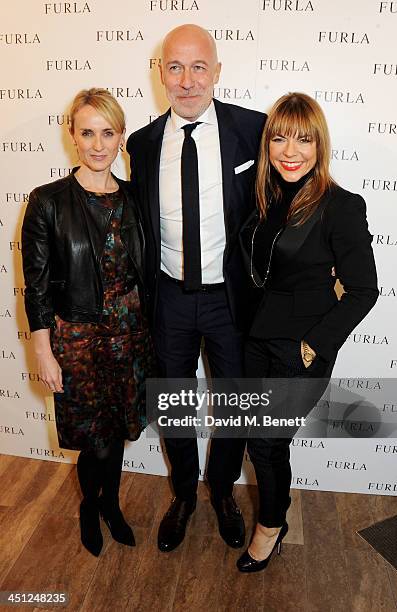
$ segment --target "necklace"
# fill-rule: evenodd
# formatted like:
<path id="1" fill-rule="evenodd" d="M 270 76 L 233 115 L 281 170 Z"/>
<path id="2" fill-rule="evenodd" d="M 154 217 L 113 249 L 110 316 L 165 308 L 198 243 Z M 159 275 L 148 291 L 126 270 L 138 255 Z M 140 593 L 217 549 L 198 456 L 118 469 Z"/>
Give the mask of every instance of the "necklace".
<path id="1" fill-rule="evenodd" d="M 277 239 L 283 230 L 284 228 L 283 226 L 277 233 L 274 238 L 271 246 L 267 268 L 265 273 L 265 277 L 262 283 L 258 284 L 254 276 L 253 263 L 254 240 L 257 230 L 260 225 L 260 221 L 256 226 L 253 233 L 251 241 L 251 245 L 250 268 L 250 275 L 254 284 L 258 288 L 263 288 L 265 285 L 270 271 L 272 256 L 275 244 Z"/>

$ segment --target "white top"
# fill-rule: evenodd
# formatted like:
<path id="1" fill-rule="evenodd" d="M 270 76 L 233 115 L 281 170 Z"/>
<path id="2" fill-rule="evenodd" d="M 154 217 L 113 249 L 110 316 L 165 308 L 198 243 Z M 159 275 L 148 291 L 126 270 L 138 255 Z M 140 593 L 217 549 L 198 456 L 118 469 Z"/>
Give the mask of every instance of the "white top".
<path id="1" fill-rule="evenodd" d="M 213 100 L 209 107 L 197 120 L 203 122 L 191 132 L 197 147 L 199 183 L 200 229 L 202 278 L 202 283 L 207 284 L 223 282 L 223 257 L 226 241 L 223 202 L 221 157 L 217 117 Z M 171 111 L 165 126 L 160 162 L 159 190 L 160 208 L 161 269 L 173 278 L 183 280 L 183 260 L 181 174 L 181 156 L 184 134 L 182 127 L 190 122 Z"/>

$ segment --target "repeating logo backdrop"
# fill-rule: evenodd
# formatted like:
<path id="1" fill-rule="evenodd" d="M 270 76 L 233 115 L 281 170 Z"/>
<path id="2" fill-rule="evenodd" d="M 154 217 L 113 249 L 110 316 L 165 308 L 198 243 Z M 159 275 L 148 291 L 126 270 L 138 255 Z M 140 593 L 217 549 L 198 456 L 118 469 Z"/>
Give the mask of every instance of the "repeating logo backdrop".
<path id="1" fill-rule="evenodd" d="M 58 448 L 52 400 L 43 394 L 30 347 L 30 335 L 23 305 L 24 284 L 21 266 L 20 228 L 29 193 L 34 187 L 67 175 L 77 160 L 68 136 L 69 106 L 74 94 L 83 87 L 105 86 L 115 95 L 127 113 L 129 133 L 154 119 L 168 108 L 157 71 L 163 34 L 180 23 L 194 22 L 208 29 L 214 37 L 223 66 L 220 81 L 213 94 L 220 100 L 266 111 L 276 98 L 288 91 L 304 91 L 319 100 L 329 122 L 333 145 L 332 168 L 336 181 L 365 198 L 378 269 L 381 294 L 375 308 L 350 336 L 338 358 L 334 374 L 343 381 L 391 378 L 397 375 L 397 342 L 395 329 L 397 228 L 396 208 L 397 78 L 396 56 L 393 52 L 397 22 L 397 2 L 390 1 L 334 0 L 250 0 L 246 3 L 203 0 L 137 0 L 133 2 L 96 0 L 69 2 L 15 1 L 2 10 L 0 108 L 0 453 L 57 461 L 75 461 L 77 454 Z M 299 488 L 397 495 L 395 463 L 397 440 L 358 437 L 352 429 L 343 439 L 295 439 L 292 446 L 293 486 Z M 125 470 L 166 475 L 167 467 L 160 442 L 143 437 L 125 448 Z M 397 417 L 396 399 L 379 408 L 379 419 Z M 119 155 L 113 171 L 124 179 L 128 174 L 128 158 Z M 253 471 L 247 456 L 241 482 L 254 482 Z M 207 439 L 200 441 L 201 465 L 204 473 Z"/>

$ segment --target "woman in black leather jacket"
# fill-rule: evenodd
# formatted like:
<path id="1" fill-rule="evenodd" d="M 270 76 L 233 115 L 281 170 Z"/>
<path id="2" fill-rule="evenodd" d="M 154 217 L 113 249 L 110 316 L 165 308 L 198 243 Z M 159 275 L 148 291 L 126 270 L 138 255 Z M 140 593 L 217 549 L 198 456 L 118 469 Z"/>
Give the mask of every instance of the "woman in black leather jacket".
<path id="1" fill-rule="evenodd" d="M 83 499 L 80 506 L 81 543 L 94 555 L 98 556 L 103 545 L 99 516 L 104 518 L 115 540 L 131 546 L 135 545 L 134 536 L 119 507 L 119 488 L 125 439 L 136 440 L 146 424 L 144 386 L 146 377 L 152 375 L 153 351 L 141 302 L 143 294 L 142 252 L 144 243 L 140 221 L 127 184 L 111 174 L 111 166 L 124 142 L 125 120 L 123 111 L 111 94 L 103 89 L 95 88 L 78 93 L 72 104 L 70 133 L 82 164 L 67 177 L 37 188 L 31 193 L 22 228 L 22 246 L 25 281 L 25 304 L 40 378 L 54 395 L 58 439 L 61 447 L 80 451 L 77 468 Z"/>

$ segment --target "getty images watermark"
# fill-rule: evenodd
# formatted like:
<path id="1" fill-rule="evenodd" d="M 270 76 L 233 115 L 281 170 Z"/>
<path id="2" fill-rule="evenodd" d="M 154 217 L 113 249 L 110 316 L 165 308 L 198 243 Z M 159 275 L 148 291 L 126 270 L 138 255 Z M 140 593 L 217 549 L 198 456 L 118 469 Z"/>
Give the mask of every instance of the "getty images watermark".
<path id="1" fill-rule="evenodd" d="M 305 417 L 277 418 L 267 414 L 252 414 L 252 410 L 270 407 L 272 390 L 260 393 L 252 392 L 216 392 L 208 390 L 202 392 L 191 389 L 182 389 L 178 392 L 159 392 L 157 406 L 159 411 L 167 411 L 174 408 L 187 409 L 194 409 L 196 413 L 204 413 L 209 406 L 218 408 L 218 416 L 211 414 L 194 415 L 190 414 L 171 416 L 163 414 L 157 417 L 157 422 L 160 427 L 239 427 L 298 427 L 305 426 Z M 250 414 L 231 414 L 222 416 L 219 412 L 220 407 L 224 410 L 231 409 L 238 409 L 242 411 L 250 411 Z"/>
<path id="2" fill-rule="evenodd" d="M 159 433 L 167 437 L 208 437 L 215 436 L 229 438 L 239 437 L 290 438 L 295 436 L 309 438 L 378 438 L 397 437 L 397 379 L 325 379 L 308 377 L 287 379 L 147 379 L 147 416 L 149 424 L 146 430 L 147 437 L 157 437 Z"/>

